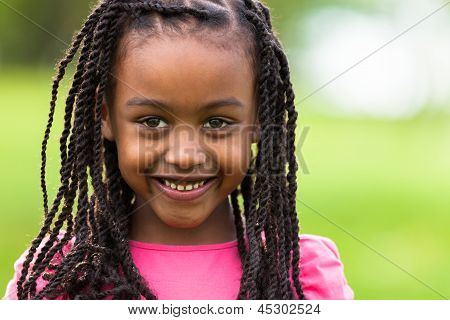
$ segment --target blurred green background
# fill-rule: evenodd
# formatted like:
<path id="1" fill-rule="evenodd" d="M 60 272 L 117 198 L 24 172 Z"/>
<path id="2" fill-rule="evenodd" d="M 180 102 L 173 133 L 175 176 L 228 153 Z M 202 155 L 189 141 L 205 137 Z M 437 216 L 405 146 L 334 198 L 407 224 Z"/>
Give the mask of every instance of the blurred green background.
<path id="1" fill-rule="evenodd" d="M 447 247 L 450 243 L 450 97 L 449 93 L 450 71 L 449 6 L 443 7 L 444 1 L 345 0 L 286 1 L 264 1 L 271 7 L 275 27 L 286 49 L 291 65 L 299 113 L 297 153 L 303 167 L 299 171 L 298 209 L 302 232 L 322 235 L 333 239 L 337 245 L 344 263 L 346 276 L 358 299 L 440 299 L 450 297 L 450 251 Z M 12 275 L 14 262 L 38 232 L 42 221 L 42 198 L 40 186 L 40 152 L 43 133 L 47 122 L 53 66 L 63 54 L 67 43 L 88 12 L 93 1 L 23 0 L 0 0 L 0 91 L 1 117 L 4 121 L 0 128 L 1 167 L 0 288 L 2 293 Z M 58 186 L 59 155 L 58 151 L 63 105 L 59 102 L 48 150 L 48 185 L 51 200 Z M 384 47 L 386 43 L 434 11 L 435 13 Z M 62 86 L 62 101 L 70 83 L 67 79 Z"/>

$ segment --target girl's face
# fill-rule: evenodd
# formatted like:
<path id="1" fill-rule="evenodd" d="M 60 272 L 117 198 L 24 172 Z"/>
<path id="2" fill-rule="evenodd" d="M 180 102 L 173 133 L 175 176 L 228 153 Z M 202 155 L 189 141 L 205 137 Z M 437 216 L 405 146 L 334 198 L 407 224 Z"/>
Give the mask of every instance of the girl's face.
<path id="1" fill-rule="evenodd" d="M 193 228 L 202 224 L 211 214 L 243 180 L 251 161 L 251 144 L 258 139 L 256 123 L 256 102 L 254 88 L 255 81 L 250 62 L 242 50 L 221 48 L 209 42 L 192 37 L 164 37 L 142 38 L 138 35 L 131 33 L 122 40 L 122 45 L 126 45 L 125 54 L 114 68 L 114 88 L 110 98 L 111 105 L 103 108 L 103 136 L 117 143 L 119 166 L 123 178 L 145 204 L 148 214 L 156 215 L 167 226 L 179 228 Z M 175 182 L 180 180 L 188 180 L 180 183 Z"/>

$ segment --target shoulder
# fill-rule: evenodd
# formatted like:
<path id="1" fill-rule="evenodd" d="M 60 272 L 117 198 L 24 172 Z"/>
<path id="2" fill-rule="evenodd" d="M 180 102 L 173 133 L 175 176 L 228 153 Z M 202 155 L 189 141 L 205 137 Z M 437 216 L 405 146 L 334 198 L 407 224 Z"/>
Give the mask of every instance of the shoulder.
<path id="1" fill-rule="evenodd" d="M 316 235 L 303 234 L 299 235 L 300 255 L 300 280 L 305 295 L 307 299 L 325 299 L 330 300 L 353 299 L 354 295 L 353 291 L 348 284 L 344 272 L 344 267 L 342 262 L 336 245 L 331 239 Z"/>
<path id="2" fill-rule="evenodd" d="M 14 271 L 12 279 L 8 282 L 4 298 L 2 299 L 6 300 L 17 300 L 17 282 L 20 277 L 23 268 L 23 264 L 26 258 L 30 248 L 30 245 L 18 258 L 13 265 L 13 271 Z M 35 261 L 38 255 L 49 238 L 49 236 L 46 236 L 38 247 L 30 265 L 29 270 L 33 267 Z M 36 284 L 36 288 L 37 292 L 43 289 L 47 282 L 43 279 L 41 275 L 37 280 Z M 74 239 L 71 239 L 63 248 L 63 253 L 66 254 L 71 248 L 73 244 Z M 60 262 L 62 257 L 58 252 L 51 261 L 54 265 Z M 61 231 L 58 235 L 58 239 L 61 239 L 64 235 L 66 231 Z"/>

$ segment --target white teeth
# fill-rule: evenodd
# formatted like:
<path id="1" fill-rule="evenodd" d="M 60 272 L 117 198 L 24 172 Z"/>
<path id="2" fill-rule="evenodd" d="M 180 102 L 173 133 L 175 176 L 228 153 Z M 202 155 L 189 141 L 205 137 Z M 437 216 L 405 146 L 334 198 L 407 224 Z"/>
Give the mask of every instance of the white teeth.
<path id="1" fill-rule="evenodd" d="M 170 181 L 165 179 L 163 179 L 164 184 L 169 187 L 175 190 L 182 191 L 190 191 L 188 190 L 196 189 L 204 185 L 206 181 L 206 180 L 199 181 L 194 183 L 189 183 L 185 186 L 176 184 L 174 181 Z"/>

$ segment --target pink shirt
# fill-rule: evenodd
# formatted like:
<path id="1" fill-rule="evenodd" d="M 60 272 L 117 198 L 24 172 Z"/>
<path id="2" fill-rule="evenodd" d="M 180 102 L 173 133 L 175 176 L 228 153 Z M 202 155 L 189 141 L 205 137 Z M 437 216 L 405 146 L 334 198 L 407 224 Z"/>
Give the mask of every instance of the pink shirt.
<path id="1" fill-rule="evenodd" d="M 151 290 L 161 300 L 235 300 L 239 290 L 242 268 L 237 245 L 237 240 L 218 244 L 194 245 L 170 245 L 150 243 L 129 240 L 130 249 L 133 260 L 141 274 L 148 283 Z M 300 280 L 306 299 L 353 299 L 354 295 L 345 278 L 343 267 L 336 245 L 330 239 L 314 235 L 300 235 L 301 265 Z M 14 264 L 14 277 L 9 281 L 4 299 L 17 299 L 16 285 L 27 251 L 25 251 Z M 47 282 L 40 277 L 37 283 L 37 292 L 41 291 Z M 68 251 L 73 242 L 69 242 L 64 248 L 64 252 Z M 56 255 L 54 259 L 60 259 Z"/>

